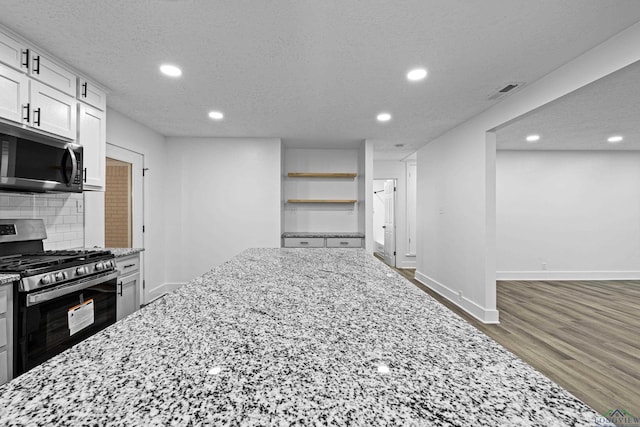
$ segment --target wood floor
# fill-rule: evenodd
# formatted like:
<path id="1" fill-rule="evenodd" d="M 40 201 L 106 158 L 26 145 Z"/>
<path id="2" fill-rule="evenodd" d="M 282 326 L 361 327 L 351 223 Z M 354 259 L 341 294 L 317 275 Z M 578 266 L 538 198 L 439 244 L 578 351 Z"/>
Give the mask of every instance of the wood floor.
<path id="1" fill-rule="evenodd" d="M 485 325 L 415 280 L 413 270 L 397 270 L 413 283 L 458 314 L 473 325 L 600 413 L 616 408 L 625 410 L 636 417 L 640 416 L 640 281 L 497 281 L 497 304 L 500 315 L 500 325 Z"/>

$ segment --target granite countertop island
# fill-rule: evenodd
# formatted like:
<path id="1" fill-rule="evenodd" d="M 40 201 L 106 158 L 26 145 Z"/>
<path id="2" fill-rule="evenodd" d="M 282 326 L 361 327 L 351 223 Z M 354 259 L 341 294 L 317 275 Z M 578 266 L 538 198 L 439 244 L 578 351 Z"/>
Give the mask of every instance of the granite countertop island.
<path id="1" fill-rule="evenodd" d="M 357 249 L 250 249 L 148 306 L 0 388 L 0 425 L 232 425 L 253 426 L 284 425 L 520 426 L 592 426 L 597 413 L 364 251 Z"/>

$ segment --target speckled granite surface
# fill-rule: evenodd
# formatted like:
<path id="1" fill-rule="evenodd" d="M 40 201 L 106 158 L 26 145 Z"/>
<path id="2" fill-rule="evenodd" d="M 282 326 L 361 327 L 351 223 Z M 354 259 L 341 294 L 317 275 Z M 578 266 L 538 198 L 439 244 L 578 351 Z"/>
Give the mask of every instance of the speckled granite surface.
<path id="1" fill-rule="evenodd" d="M 365 238 L 363 233 L 336 232 L 286 232 L 281 235 L 282 238 L 311 238 L 315 237 L 324 238 Z"/>
<path id="2" fill-rule="evenodd" d="M 357 249 L 251 249 L 11 382 L 0 388 L 0 425 L 231 425 L 254 426 L 309 425 L 495 426 L 593 426 L 596 413 L 371 256 Z"/>
<path id="3" fill-rule="evenodd" d="M 117 258 L 133 255 L 141 252 L 145 250 L 142 248 L 105 248 L 105 249 L 110 251 Z"/>
<path id="4" fill-rule="evenodd" d="M 16 281 L 20 279 L 20 275 L 18 274 L 0 274 L 0 285 L 3 284 L 10 283 Z"/>
<path id="5" fill-rule="evenodd" d="M 89 248 L 82 248 L 88 250 L 109 250 L 117 258 L 133 255 L 141 252 L 145 250 L 144 248 L 110 248 L 94 247 Z"/>

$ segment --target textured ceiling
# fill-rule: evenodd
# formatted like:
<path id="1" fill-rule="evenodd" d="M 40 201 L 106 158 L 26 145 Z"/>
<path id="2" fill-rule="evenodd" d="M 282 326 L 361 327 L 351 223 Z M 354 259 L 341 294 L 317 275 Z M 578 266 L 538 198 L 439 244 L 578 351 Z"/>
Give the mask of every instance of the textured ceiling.
<path id="1" fill-rule="evenodd" d="M 640 61 L 624 68 L 559 99 L 498 130 L 496 134 L 497 148 L 513 150 L 640 150 Z M 614 135 L 621 135 L 625 139 L 621 142 L 616 144 L 607 143 L 607 138 Z M 526 135 L 539 134 L 541 139 L 533 144 L 525 141 Z"/>
<path id="2" fill-rule="evenodd" d="M 509 81 L 532 82 L 640 20 L 640 0 L 398 0 L 279 0 L 265 1 L 243 0 L 66 0 L 2 0 L 0 22 L 110 88 L 109 106 L 167 136 L 278 137 L 294 147 L 326 142 L 329 147 L 373 138 L 377 157 L 402 158 L 426 142 L 493 105 L 488 96 Z M 184 77 L 176 80 L 163 77 L 157 71 L 163 61 L 181 65 Z M 414 66 L 428 67 L 428 80 L 409 84 L 404 75 Z M 385 124 L 376 123 L 375 115 L 383 110 L 392 113 L 393 119 Z M 225 120 L 213 122 L 206 115 L 213 108 L 225 112 Z M 405 147 L 393 146 L 400 141 Z"/>

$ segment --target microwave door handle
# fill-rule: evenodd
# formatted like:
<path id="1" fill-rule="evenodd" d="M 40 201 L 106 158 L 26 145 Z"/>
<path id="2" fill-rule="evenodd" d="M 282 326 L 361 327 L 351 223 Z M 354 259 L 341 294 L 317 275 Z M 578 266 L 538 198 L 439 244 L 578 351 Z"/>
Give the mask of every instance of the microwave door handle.
<path id="1" fill-rule="evenodd" d="M 72 165 L 72 171 L 70 176 L 65 178 L 67 178 L 66 186 L 67 185 L 68 187 L 72 183 L 77 172 L 77 159 L 75 155 L 75 152 L 70 148 L 72 147 L 67 147 L 67 153 L 71 159 Z"/>
<path id="2" fill-rule="evenodd" d="M 106 275 L 102 276 L 78 283 L 67 285 L 65 285 L 48 290 L 27 295 L 26 302 L 28 307 L 57 298 L 61 296 L 87 288 L 97 284 L 109 281 L 117 277 L 119 272 L 115 271 Z"/>

